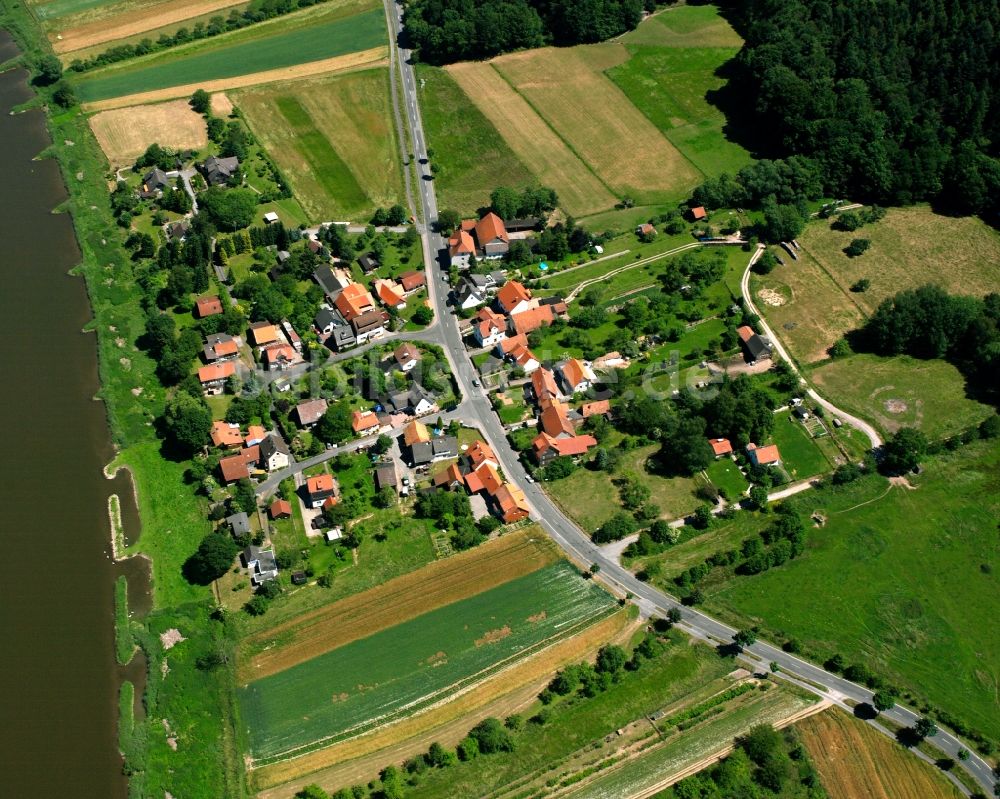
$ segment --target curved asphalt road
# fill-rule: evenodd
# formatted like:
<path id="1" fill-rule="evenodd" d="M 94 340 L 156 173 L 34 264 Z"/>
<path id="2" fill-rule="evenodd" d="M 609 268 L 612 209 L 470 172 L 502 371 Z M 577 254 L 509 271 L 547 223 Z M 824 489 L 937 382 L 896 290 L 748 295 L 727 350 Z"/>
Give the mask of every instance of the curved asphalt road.
<path id="1" fill-rule="evenodd" d="M 531 482 L 505 436 L 504 430 L 483 391 L 472 387 L 477 375 L 465 352 L 455 315 L 446 312 L 442 297 L 447 291 L 446 268 L 433 269 L 446 243 L 434 230 L 438 211 L 417 98 L 417 82 L 407 49 L 400 49 L 396 61 L 400 74 L 404 113 L 412 136 L 412 151 L 417 159 L 418 189 L 423 221 L 422 236 L 430 299 L 436 311 L 438 343 L 442 344 L 464 399 L 455 412 L 478 426 L 493 449 L 508 480 L 524 489 L 534 518 L 571 559 L 584 568 L 596 563 L 600 567 L 599 578 L 621 595 L 631 594 L 645 615 L 662 615 L 674 607 L 682 610 L 681 628 L 695 638 L 717 644 L 731 644 L 735 630 L 695 609 L 682 607 L 676 599 L 642 582 L 593 543 L 588 535 L 567 518 L 536 483 Z M 755 663 L 758 671 L 767 671 L 770 663 L 777 663 L 782 673 L 820 696 L 851 711 L 849 703 L 871 702 L 872 692 L 762 641 L 747 648 L 742 657 Z M 991 768 L 974 753 L 968 761 L 959 763 L 990 793 L 993 786 Z M 944 729 L 929 741 L 945 755 L 957 761 L 959 749 L 973 750 Z M 900 725 L 911 726 L 919 716 L 906 708 L 899 706 L 881 715 Z M 866 432 L 874 447 L 882 443 L 873 427 L 829 405 L 824 406 Z M 400 6 L 392 0 L 384 0 L 391 29 L 399 36 L 402 30 Z M 794 366 L 775 335 L 764 326 L 779 353 Z M 749 270 L 743 277 L 744 296 L 755 313 L 746 287 Z"/>

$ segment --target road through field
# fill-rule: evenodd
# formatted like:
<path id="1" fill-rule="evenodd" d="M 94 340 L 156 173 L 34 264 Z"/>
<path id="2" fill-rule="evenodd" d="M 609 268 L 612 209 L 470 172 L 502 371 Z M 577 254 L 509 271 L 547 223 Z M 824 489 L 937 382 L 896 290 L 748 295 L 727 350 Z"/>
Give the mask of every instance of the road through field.
<path id="1" fill-rule="evenodd" d="M 682 612 L 682 628 L 694 637 L 710 642 L 730 644 L 736 631 L 695 609 L 684 607 L 674 598 L 640 581 L 616 561 L 608 559 L 580 528 L 564 516 L 537 484 L 529 482 L 525 471 L 506 439 L 505 433 L 484 392 L 475 390 L 473 381 L 479 381 L 471 361 L 466 356 L 456 317 L 446 312 L 442 296 L 447 269 L 437 256 L 445 250 L 445 242 L 434 229 L 438 214 L 432 174 L 426 161 L 427 149 L 417 98 L 417 83 L 409 51 L 400 48 L 397 60 L 404 100 L 404 110 L 418 163 L 419 195 L 423 223 L 421 227 L 425 261 L 427 265 L 429 297 L 439 321 L 435 331 L 448 359 L 464 400 L 460 407 L 464 417 L 475 420 L 498 457 L 507 478 L 524 490 L 532 507 L 532 515 L 564 551 L 582 567 L 595 563 L 600 567 L 600 580 L 624 596 L 630 594 L 644 612 L 662 614 L 674 608 Z M 799 680 L 816 692 L 849 711 L 852 703 L 872 702 L 872 692 L 765 642 L 759 641 L 746 649 L 742 657 L 756 665 L 776 662 L 782 673 Z M 993 777 L 990 765 L 975 753 L 959 764 L 988 792 L 993 790 Z M 946 756 L 957 759 L 959 750 L 974 750 L 943 728 L 930 742 Z M 919 715 L 898 704 L 894 709 L 882 714 L 897 724 L 912 727 Z M 384 0 L 396 38 L 402 34 L 402 7 L 392 0 Z M 880 440 L 872 429 L 869 439 Z"/>

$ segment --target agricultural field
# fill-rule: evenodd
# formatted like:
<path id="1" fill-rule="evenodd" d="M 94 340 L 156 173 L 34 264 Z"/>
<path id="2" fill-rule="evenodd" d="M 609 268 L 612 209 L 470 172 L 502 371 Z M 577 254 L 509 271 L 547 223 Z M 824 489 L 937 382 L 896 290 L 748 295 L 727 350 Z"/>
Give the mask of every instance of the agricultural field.
<path id="1" fill-rule="evenodd" d="M 1000 233 L 975 217 L 950 217 L 936 214 L 927 206 L 888 209 L 884 219 L 853 232 L 835 231 L 827 220 L 810 224 L 799 240 L 803 248 L 845 293 L 850 293 L 850 286 L 864 277 L 872 282 L 864 293 L 851 293 L 852 298 L 866 314 L 872 313 L 882 300 L 900 291 L 931 283 L 939 285 L 951 293 L 982 296 L 1000 287 Z M 842 251 L 855 238 L 868 238 L 872 247 L 861 257 L 849 258 Z"/>
<path id="2" fill-rule="evenodd" d="M 255 134 L 268 150 L 290 182 L 294 193 L 312 220 L 366 221 L 376 207 L 389 207 L 403 198 L 403 179 L 391 113 L 388 71 L 380 68 L 331 77 L 310 79 L 237 92 L 232 97 Z"/>
<path id="3" fill-rule="evenodd" d="M 246 4 L 240 0 L 184 0 L 169 2 L 161 0 L 125 0 L 121 2 L 111 2 L 89 7 L 73 13 L 46 18 L 43 23 L 56 54 L 67 64 L 78 58 L 84 59 L 101 52 L 114 45 L 137 42 L 143 38 L 155 39 L 163 33 L 171 34 L 181 27 L 190 28 L 198 22 L 207 23 L 210 18 L 217 15 L 226 16 L 232 8 L 241 8 Z M 38 7 L 39 11 L 56 7 L 56 3 L 49 3 Z"/>
<path id="4" fill-rule="evenodd" d="M 808 657 L 820 661 L 839 651 L 848 663 L 863 663 L 892 684 L 914 693 L 996 739 L 1000 734 L 996 687 L 1000 679 L 1000 640 L 985 633 L 1000 610 L 996 571 L 1000 553 L 995 524 L 1000 508 L 1000 444 L 982 440 L 934 457 L 923 465 L 923 473 L 908 480 L 913 487 L 888 485 L 882 478 L 867 478 L 847 486 L 805 493 L 786 501 L 806 516 L 818 512 L 826 522 L 809 530 L 805 555 L 757 576 L 712 576 L 699 586 L 706 595 L 706 609 L 738 624 L 755 623 L 774 642 L 796 637 Z"/>
<path id="5" fill-rule="evenodd" d="M 327 61 L 350 54 L 357 54 L 384 47 L 386 40 L 384 15 L 381 7 L 355 13 L 355 5 L 366 5 L 368 0 L 357 0 L 352 4 L 328 3 L 243 29 L 89 72 L 75 83 L 82 101 L 89 103 L 115 97 L 149 93 L 175 87 L 203 83 L 211 90 L 217 88 L 214 83 L 258 73 L 287 69 L 312 62 Z"/>
<path id="6" fill-rule="evenodd" d="M 254 762 L 263 764 L 349 738 L 402 717 L 471 686 L 497 671 L 609 615 L 617 607 L 613 598 L 594 583 L 584 581 L 569 563 L 560 562 L 350 643 L 241 688 L 238 692 Z"/>
<path id="7" fill-rule="evenodd" d="M 713 7 L 684 7 L 657 13 L 616 42 L 566 48 L 546 48 L 504 55 L 487 62 L 454 64 L 445 69 L 448 81 L 437 80 L 441 70 L 422 70 L 436 77 L 424 86 L 424 108 L 474 107 L 477 115 L 464 131 L 445 132 L 432 111 L 428 116 L 428 135 L 434 147 L 443 152 L 439 180 L 448 205 L 467 212 L 476 206 L 453 199 L 447 187 L 461 185 L 522 185 L 524 168 L 540 183 L 555 188 L 566 211 L 581 218 L 611 209 L 622 196 L 629 196 L 639 206 L 678 202 L 706 176 L 737 169 L 749 162 L 749 153 L 723 136 L 724 116 L 707 98 L 725 82 L 714 73 L 738 51 L 742 41 Z M 509 178 L 484 182 L 474 174 L 485 167 L 472 157 L 453 162 L 451 151 L 476 152 L 480 141 L 501 139 L 503 160 L 516 163 L 520 170 Z"/>
<path id="8" fill-rule="evenodd" d="M 556 562 L 558 556 L 551 542 L 535 528 L 529 528 L 486 543 L 479 547 L 430 564 L 424 568 L 256 632 L 241 641 L 238 674 L 239 683 L 268 676 L 357 639 L 489 589 Z"/>
<path id="9" fill-rule="evenodd" d="M 491 190 L 501 185 L 520 188 L 535 183 L 535 178 L 479 109 L 471 103 L 449 72 L 441 68 L 417 65 L 421 114 L 431 148 L 430 159 L 439 171 L 435 174 L 435 186 L 440 208 L 454 208 L 465 214 L 472 214 L 480 207 L 488 204 Z"/>
<path id="10" fill-rule="evenodd" d="M 100 112 L 90 117 L 89 122 L 95 137 L 112 166 L 131 165 L 154 141 L 165 147 L 184 150 L 200 150 L 208 144 L 205 119 L 194 111 L 185 99 L 141 107 L 130 107 Z"/>
<path id="11" fill-rule="evenodd" d="M 814 368 L 809 375 L 819 391 L 832 402 L 874 424 L 888 435 L 903 426 L 920 428 L 930 439 L 937 439 L 956 434 L 980 422 L 994 411 L 991 407 L 968 397 L 965 391 L 965 379 L 955 366 L 943 360 L 919 360 L 908 356 L 884 357 L 866 354 L 859 354 L 826 362 Z"/>
<path id="12" fill-rule="evenodd" d="M 866 724 L 837 709 L 832 709 L 797 723 L 796 727 L 820 776 L 822 785 L 831 799 L 855 799 L 860 796 L 875 799 L 910 799 L 915 796 L 924 799 L 958 799 L 961 795 L 941 773 Z"/>

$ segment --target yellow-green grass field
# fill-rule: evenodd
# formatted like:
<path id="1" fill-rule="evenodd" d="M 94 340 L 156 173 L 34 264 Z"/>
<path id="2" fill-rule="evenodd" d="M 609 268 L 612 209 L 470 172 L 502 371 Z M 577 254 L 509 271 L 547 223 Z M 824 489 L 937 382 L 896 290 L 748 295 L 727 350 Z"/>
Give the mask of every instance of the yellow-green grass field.
<path id="1" fill-rule="evenodd" d="M 591 581 L 586 581 L 564 560 L 484 592 L 446 606 L 344 646 L 241 688 L 238 693 L 253 757 L 260 764 L 360 734 L 438 702 L 555 641 L 571 635 L 617 609 L 615 599 Z"/>
<path id="2" fill-rule="evenodd" d="M 438 170 L 435 176 L 435 185 L 440 208 L 452 208 L 471 215 L 476 209 L 489 203 L 490 192 L 497 186 L 523 187 L 536 182 L 535 177 L 512 150 L 487 118 L 468 98 L 447 70 L 420 64 L 417 69 L 418 87 L 422 118 L 431 150 L 431 160 Z"/>
<path id="3" fill-rule="evenodd" d="M 401 201 L 403 195 L 401 166 L 391 115 L 388 72 L 384 67 L 336 76 L 297 81 L 233 93 L 231 98 L 244 114 L 251 128 L 290 181 L 294 193 L 313 221 L 365 221 L 375 207 L 387 207 Z"/>
<path id="4" fill-rule="evenodd" d="M 92 71 L 76 81 L 77 93 L 85 103 L 121 96 L 160 90 L 175 86 L 217 80 L 294 66 L 370 49 L 384 44 L 387 36 L 382 8 L 371 8 L 369 0 L 345 0 L 320 5 L 257 25 Z"/>
<path id="5" fill-rule="evenodd" d="M 1000 677 L 1000 638 L 988 632 L 1000 609 L 997 520 L 1000 509 L 1000 442 L 978 441 L 924 462 L 922 474 L 908 478 L 913 488 L 889 485 L 880 477 L 865 478 L 846 487 L 804 493 L 787 501 L 804 515 L 820 512 L 826 519 L 823 527 L 809 527 L 805 554 L 780 567 L 752 576 L 713 575 L 700 586 L 706 595 L 706 609 L 738 625 L 757 624 L 771 641 L 798 640 L 807 656 L 820 661 L 839 651 L 848 663 L 864 663 L 891 684 L 912 692 L 994 738 L 1000 735 L 1000 707 L 996 696 Z"/>
<path id="6" fill-rule="evenodd" d="M 979 423 L 993 412 L 990 407 L 966 396 L 964 377 L 954 365 L 942 360 L 920 360 L 905 356 L 886 358 L 865 354 L 860 354 L 830 361 L 812 370 L 810 376 L 820 392 L 834 403 L 877 425 L 884 433 L 890 434 L 901 427 L 916 427 L 932 439 L 947 437 Z"/>

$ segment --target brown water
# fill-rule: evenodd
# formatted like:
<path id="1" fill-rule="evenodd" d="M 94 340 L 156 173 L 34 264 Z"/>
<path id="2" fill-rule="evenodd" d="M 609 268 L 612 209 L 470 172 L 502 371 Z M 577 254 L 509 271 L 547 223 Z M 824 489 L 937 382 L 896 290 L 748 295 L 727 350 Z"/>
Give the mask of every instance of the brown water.
<path id="1" fill-rule="evenodd" d="M 0 361 L 7 372 L 0 391 L 3 505 L 0 511 L 0 536 L 4 565 L 0 586 L 0 627 L 4 640 L 0 656 L 0 795 L 12 797 L 76 796 L 99 799 L 115 799 L 127 795 L 116 738 L 118 684 L 122 676 L 113 655 L 113 580 L 124 570 L 141 601 L 144 567 L 138 560 L 117 567 L 111 560 L 107 497 L 113 491 L 121 496 L 126 525 L 138 529 L 128 477 L 107 481 L 100 470 L 113 457 L 103 405 L 92 399 L 98 388 L 95 338 L 80 331 L 91 315 L 83 281 L 66 273 L 80 258 L 69 216 L 49 212 L 66 197 L 56 162 L 32 160 L 49 142 L 41 111 L 10 116 L 9 109 L 32 96 L 22 71 L 0 74 Z M 7 34 L 0 31 L 0 62 L 17 54 Z M 142 664 L 134 661 L 126 676 L 142 678 Z"/>

